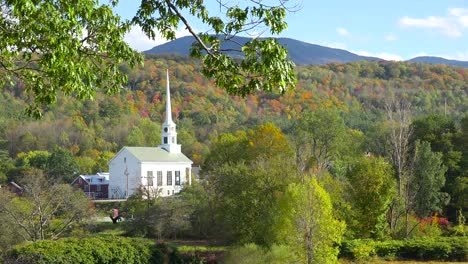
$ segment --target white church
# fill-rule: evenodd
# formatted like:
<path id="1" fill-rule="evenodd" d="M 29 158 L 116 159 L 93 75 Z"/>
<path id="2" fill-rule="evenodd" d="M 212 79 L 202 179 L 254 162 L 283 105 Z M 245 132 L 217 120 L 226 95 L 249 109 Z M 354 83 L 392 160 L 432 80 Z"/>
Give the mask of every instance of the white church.
<path id="1" fill-rule="evenodd" d="M 170 96 L 169 75 L 167 70 L 166 105 L 166 115 L 165 120 L 162 125 L 161 145 L 154 147 L 124 147 L 109 161 L 109 193 L 108 195 L 110 199 L 126 199 L 138 190 L 144 190 L 144 195 L 159 196 L 170 196 L 178 193 L 182 190 L 184 185 L 191 185 L 191 171 L 193 162 L 181 152 L 181 145 L 177 143 L 177 138 L 176 125 L 172 120 Z"/>

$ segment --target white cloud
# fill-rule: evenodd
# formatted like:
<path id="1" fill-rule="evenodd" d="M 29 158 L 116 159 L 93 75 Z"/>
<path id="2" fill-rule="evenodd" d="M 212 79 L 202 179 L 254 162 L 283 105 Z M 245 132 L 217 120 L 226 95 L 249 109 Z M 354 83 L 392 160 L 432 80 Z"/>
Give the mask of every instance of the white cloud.
<path id="1" fill-rule="evenodd" d="M 396 35 L 392 34 L 388 34 L 384 36 L 384 39 L 387 41 L 394 41 L 398 39 L 398 37 Z"/>
<path id="2" fill-rule="evenodd" d="M 460 25 L 464 27 L 468 27 L 468 9 L 464 8 L 450 8 L 449 10 L 449 14 L 457 18 Z"/>
<path id="3" fill-rule="evenodd" d="M 464 27 L 468 27 L 468 14 L 467 16 L 463 16 L 459 17 L 459 21 L 463 26 Z"/>
<path id="4" fill-rule="evenodd" d="M 463 34 L 459 28 L 460 27 L 448 18 L 431 16 L 424 19 L 406 17 L 399 19 L 399 23 L 402 27 L 411 28 L 419 28 L 434 29 L 438 29 L 444 34 L 451 37 L 459 37 Z"/>
<path id="5" fill-rule="evenodd" d="M 463 16 L 468 14 L 468 9 L 464 8 L 449 8 L 448 11 L 450 15 L 458 17 Z"/>
<path id="6" fill-rule="evenodd" d="M 337 33 L 342 36 L 350 36 L 350 34 L 347 30 L 347 29 L 341 27 L 337 27 L 339 28 L 336 28 Z"/>
<path id="7" fill-rule="evenodd" d="M 416 28 L 435 29 L 448 36 L 453 37 L 462 37 L 464 28 L 468 28 L 468 8 L 448 8 L 448 16 L 431 16 L 424 18 L 418 18 L 404 17 L 399 20 L 399 25 L 406 28 Z"/>
<path id="8" fill-rule="evenodd" d="M 354 51 L 354 53 L 355 53 L 362 56 L 375 57 L 390 61 L 400 61 L 404 59 L 401 56 L 394 54 L 384 52 L 380 53 L 372 53 L 364 51 Z"/>
<path id="9" fill-rule="evenodd" d="M 317 44 L 319 45 L 332 48 L 339 49 L 347 49 L 346 44 L 337 42 L 331 42 L 321 41 Z"/>
<path id="10" fill-rule="evenodd" d="M 145 51 L 150 49 L 158 45 L 168 42 L 169 41 L 165 39 L 156 31 L 156 36 L 154 40 L 148 38 L 139 26 L 133 26 L 130 31 L 125 35 L 124 40 L 134 49 L 138 51 Z M 191 34 L 187 30 L 176 30 L 176 38 L 177 38 Z"/>

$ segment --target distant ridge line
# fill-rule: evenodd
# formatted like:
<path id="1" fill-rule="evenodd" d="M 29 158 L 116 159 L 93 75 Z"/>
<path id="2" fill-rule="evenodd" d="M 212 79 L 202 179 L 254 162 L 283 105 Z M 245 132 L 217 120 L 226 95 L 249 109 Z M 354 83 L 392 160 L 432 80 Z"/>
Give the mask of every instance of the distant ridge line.
<path id="1" fill-rule="evenodd" d="M 292 61 L 298 65 L 319 65 L 331 63 L 346 63 L 365 60 L 370 61 L 384 61 L 386 60 L 376 57 L 362 56 L 343 49 L 332 48 L 288 38 L 277 38 L 278 42 L 286 48 Z M 190 55 L 190 46 L 195 40 L 193 36 L 185 36 L 175 40 L 156 46 L 149 50 L 145 51 L 145 53 L 152 54 L 167 54 L 169 53 L 183 55 Z M 444 58 L 432 56 L 422 56 L 407 60 L 408 62 L 438 64 L 443 64 L 463 67 L 468 68 L 468 61 L 449 60 Z M 241 37 L 236 36 L 234 40 L 239 43 L 245 43 L 253 38 Z M 232 43 L 224 43 L 222 46 L 223 49 L 229 49 L 236 48 Z M 234 52 L 230 55 L 237 56 L 240 54 Z"/>

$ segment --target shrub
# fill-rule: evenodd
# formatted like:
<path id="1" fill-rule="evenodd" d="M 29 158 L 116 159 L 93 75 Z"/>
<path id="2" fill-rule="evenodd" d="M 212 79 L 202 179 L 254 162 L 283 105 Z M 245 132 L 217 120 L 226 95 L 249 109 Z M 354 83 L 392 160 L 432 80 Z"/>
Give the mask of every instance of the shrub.
<path id="1" fill-rule="evenodd" d="M 468 237 L 439 237 L 437 238 L 399 240 L 395 240 L 379 242 L 375 242 L 370 240 L 358 240 L 344 241 L 341 246 L 340 251 L 340 257 L 348 258 L 358 260 L 372 257 L 374 253 L 376 256 L 387 259 L 431 260 L 468 261 Z"/>
<path id="2" fill-rule="evenodd" d="M 341 258 L 343 257 L 353 259 L 361 259 L 370 257 L 372 252 L 374 251 L 373 249 L 374 241 L 370 239 L 358 239 L 354 240 L 351 240 L 343 241 L 341 245 L 340 250 L 339 257 Z"/>
<path id="3" fill-rule="evenodd" d="M 373 245 L 371 244 L 363 244 L 353 248 L 353 257 L 358 260 L 365 260 L 370 258 L 370 257 L 375 255 L 375 250 Z"/>
<path id="4" fill-rule="evenodd" d="M 392 260 L 397 259 L 400 257 L 400 250 L 404 243 L 404 241 L 396 240 L 392 240 L 394 241 L 385 241 L 378 243 L 376 243 L 375 248 L 376 255 L 388 260 Z"/>
<path id="5" fill-rule="evenodd" d="M 77 238 L 66 238 L 54 241 L 46 240 L 20 245 L 11 250 L 7 253 L 5 262 L 13 260 L 23 263 L 31 263 L 35 264 L 50 263 L 112 263 L 150 263 L 155 255 L 159 253 L 153 242 L 145 239 L 106 236 L 104 237 L 91 237 L 79 239 Z"/>

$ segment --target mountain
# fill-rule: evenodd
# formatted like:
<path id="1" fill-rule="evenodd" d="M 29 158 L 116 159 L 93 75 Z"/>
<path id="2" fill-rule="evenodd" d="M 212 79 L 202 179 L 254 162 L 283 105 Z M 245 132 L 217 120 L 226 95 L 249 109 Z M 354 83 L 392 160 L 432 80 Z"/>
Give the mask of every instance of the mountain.
<path id="1" fill-rule="evenodd" d="M 340 49 L 331 48 L 304 42 L 288 38 L 278 38 L 278 42 L 288 50 L 291 60 L 300 65 L 318 65 L 330 63 L 332 62 L 343 63 L 365 60 L 382 60 L 378 58 L 362 56 Z M 193 36 L 186 36 L 157 46 L 144 52 L 150 54 L 173 53 L 183 55 L 189 55 L 190 46 L 195 40 Z M 250 40 L 252 38 L 240 37 L 235 37 L 233 41 L 243 44 Z M 237 47 L 231 43 L 226 43 L 222 45 L 222 49 L 232 49 Z M 231 55 L 240 55 L 233 52 L 231 52 Z"/>
<path id="2" fill-rule="evenodd" d="M 374 61 L 383 59 L 372 57 L 361 56 L 342 49 L 336 49 L 308 43 L 293 39 L 287 38 L 277 38 L 278 42 L 288 50 L 290 58 L 298 65 L 320 65 L 334 62 L 341 63 L 345 63 L 364 60 Z M 156 46 L 149 50 L 144 53 L 153 54 L 173 53 L 183 55 L 189 55 L 191 45 L 195 40 L 193 36 L 185 36 L 169 42 Z M 450 60 L 438 57 L 423 56 L 407 60 L 410 62 L 417 62 L 435 64 L 443 64 L 463 67 L 468 68 L 468 62 L 464 61 Z M 250 40 L 252 38 L 242 37 L 235 37 L 233 41 L 243 44 Z M 232 43 L 223 43 L 222 49 L 234 49 L 239 48 Z M 228 54 L 235 56 L 240 56 L 240 53 L 232 52 Z"/>
<path id="3" fill-rule="evenodd" d="M 427 56 L 419 56 L 421 57 L 416 57 L 407 61 L 412 62 L 420 62 L 434 64 L 444 64 L 463 67 L 468 68 L 468 62 L 466 61 L 450 60 L 443 58 L 439 57 Z"/>

